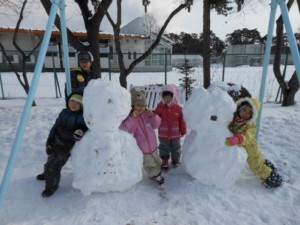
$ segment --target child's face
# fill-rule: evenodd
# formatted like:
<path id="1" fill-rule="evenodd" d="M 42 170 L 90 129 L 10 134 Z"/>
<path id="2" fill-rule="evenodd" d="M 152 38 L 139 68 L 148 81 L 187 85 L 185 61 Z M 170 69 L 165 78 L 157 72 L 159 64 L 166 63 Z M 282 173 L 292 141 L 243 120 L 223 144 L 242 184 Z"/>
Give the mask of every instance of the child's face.
<path id="1" fill-rule="evenodd" d="M 167 104 L 171 102 L 172 100 L 172 96 L 168 95 L 167 95 L 163 97 L 165 103 Z"/>
<path id="2" fill-rule="evenodd" d="M 245 106 L 239 111 L 239 115 L 242 119 L 247 120 L 248 120 L 252 117 L 253 111 L 252 113 L 252 108 L 249 106 Z"/>
<path id="3" fill-rule="evenodd" d="M 134 112 L 135 110 L 138 114 L 138 115 L 144 112 L 145 112 L 146 108 L 145 106 L 135 105 L 134 106 Z"/>
<path id="4" fill-rule="evenodd" d="M 74 111 L 79 111 L 81 108 L 81 104 L 75 101 L 70 99 L 68 102 L 68 105 L 71 111 L 76 112 Z"/>
<path id="5" fill-rule="evenodd" d="M 84 61 L 79 61 L 79 64 L 82 69 L 86 71 L 90 71 L 91 65 L 92 64 L 91 61 L 90 61 L 82 60 Z"/>

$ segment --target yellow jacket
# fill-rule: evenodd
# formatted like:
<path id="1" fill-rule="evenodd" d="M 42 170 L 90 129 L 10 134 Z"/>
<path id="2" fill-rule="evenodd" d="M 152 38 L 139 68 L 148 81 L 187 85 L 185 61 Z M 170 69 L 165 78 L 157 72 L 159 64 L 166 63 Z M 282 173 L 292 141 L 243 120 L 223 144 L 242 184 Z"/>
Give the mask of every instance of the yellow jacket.
<path id="1" fill-rule="evenodd" d="M 234 121 L 230 123 L 229 128 L 234 135 L 238 133 L 243 135 L 245 141 L 241 145 L 246 151 L 248 155 L 247 161 L 250 168 L 255 175 L 260 176 L 264 181 L 271 174 L 272 170 L 271 168 L 265 165 L 265 159 L 260 149 L 255 137 L 257 130 L 255 123 L 259 109 L 260 109 L 260 104 L 259 100 L 251 98 L 241 98 L 237 103 L 238 110 L 243 102 L 248 102 L 252 107 L 253 114 L 252 118 L 244 123 L 239 124 Z"/>

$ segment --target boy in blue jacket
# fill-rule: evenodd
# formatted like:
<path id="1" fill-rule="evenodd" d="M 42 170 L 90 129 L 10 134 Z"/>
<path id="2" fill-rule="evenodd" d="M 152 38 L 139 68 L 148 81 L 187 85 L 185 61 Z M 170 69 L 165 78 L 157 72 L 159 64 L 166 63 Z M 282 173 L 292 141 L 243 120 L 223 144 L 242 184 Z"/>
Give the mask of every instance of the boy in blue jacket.
<path id="1" fill-rule="evenodd" d="M 88 128 L 87 128 L 83 117 L 82 94 L 81 92 L 73 92 L 67 100 L 68 106 L 61 111 L 52 128 L 50 132 L 47 140 L 45 149 L 48 156 L 47 162 L 44 165 L 44 172 L 36 177 L 39 180 L 45 180 L 45 188 L 41 195 L 44 197 L 50 197 L 58 188 L 60 180 L 61 175 L 61 171 L 63 167 L 69 158 L 71 154 L 71 150 L 74 145 L 76 141 L 79 141 Z"/>

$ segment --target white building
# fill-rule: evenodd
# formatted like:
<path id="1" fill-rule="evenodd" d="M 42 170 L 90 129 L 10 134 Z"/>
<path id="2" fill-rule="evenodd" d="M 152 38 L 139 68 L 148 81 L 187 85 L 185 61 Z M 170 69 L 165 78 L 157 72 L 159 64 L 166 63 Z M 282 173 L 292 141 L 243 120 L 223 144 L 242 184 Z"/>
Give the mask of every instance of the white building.
<path id="1" fill-rule="evenodd" d="M 133 61 L 144 53 L 154 41 L 156 37 L 155 32 L 147 35 L 144 28 L 142 16 L 138 18 L 121 28 L 120 40 L 122 51 L 124 55 L 125 66 L 128 67 Z M 148 72 L 171 70 L 172 41 L 162 36 L 160 43 L 148 57 L 134 68 L 134 71 L 150 71 Z M 119 71 L 118 58 L 115 50 L 114 41 L 115 36 L 112 34 L 100 32 L 99 37 L 100 50 L 99 48 L 101 66 L 103 70 Z M 53 70 L 54 66 L 58 70 L 63 70 L 64 66 L 63 63 L 62 50 L 61 33 L 58 31 L 53 31 L 51 37 L 44 65 L 45 70 Z M 43 30 L 19 29 L 17 42 L 23 51 L 31 51 L 43 37 L 45 31 Z M 11 28 L 0 28 L 0 41 L 4 46 L 8 56 L 16 67 L 20 66 L 20 62 L 21 56 L 13 45 L 12 41 L 15 29 Z M 75 57 L 76 50 L 71 46 L 69 46 L 69 58 L 71 67 L 77 67 L 77 61 Z M 7 62 L 4 58 L 3 54 L 0 49 L 0 71 L 9 71 L 10 68 Z M 33 70 L 38 56 L 38 50 L 30 58 L 27 63 L 28 71 Z M 73 35 L 78 38 L 82 43 L 87 42 L 87 34 L 83 32 L 73 32 Z"/>

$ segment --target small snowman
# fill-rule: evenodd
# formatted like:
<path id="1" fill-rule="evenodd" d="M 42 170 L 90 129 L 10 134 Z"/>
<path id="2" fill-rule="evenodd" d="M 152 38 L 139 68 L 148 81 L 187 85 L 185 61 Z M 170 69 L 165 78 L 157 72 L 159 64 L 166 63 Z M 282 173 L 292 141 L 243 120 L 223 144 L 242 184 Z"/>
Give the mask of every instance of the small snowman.
<path id="1" fill-rule="evenodd" d="M 106 192 L 117 191 L 122 192 L 127 190 L 137 183 L 142 179 L 142 167 L 143 157 L 141 152 L 137 146 L 135 139 L 129 134 L 119 129 L 121 122 L 127 116 L 131 109 L 130 102 L 130 93 L 125 89 L 114 83 L 100 79 L 90 81 L 84 92 L 83 102 L 84 112 L 84 117 L 86 124 L 89 129 L 82 139 L 74 147 L 72 154 L 72 164 L 74 168 L 74 172 L 73 187 L 80 190 L 85 195 L 89 195 L 94 192 Z"/>
<path id="2" fill-rule="evenodd" d="M 183 108 L 183 114 L 190 132 L 185 139 L 183 146 L 183 152 L 182 163 L 187 173 L 205 185 L 213 185 L 219 188 L 226 188 L 233 184 L 240 173 L 246 162 L 246 154 L 244 150 L 238 146 L 230 147 L 226 146 L 225 142 L 226 138 L 232 136 L 227 126 L 231 122 L 236 106 L 232 98 L 228 95 L 227 91 L 222 88 L 218 85 L 212 85 L 207 89 L 201 88 L 193 89 L 193 93 Z"/>

